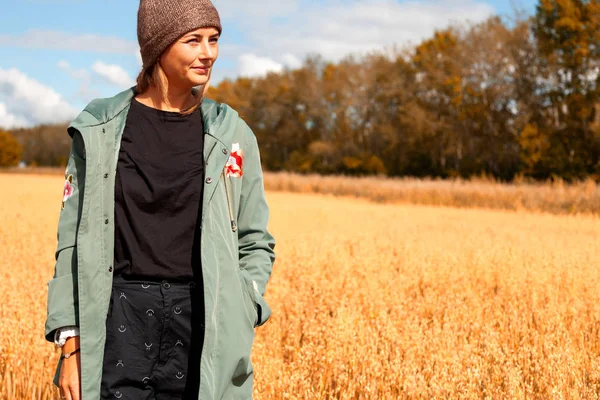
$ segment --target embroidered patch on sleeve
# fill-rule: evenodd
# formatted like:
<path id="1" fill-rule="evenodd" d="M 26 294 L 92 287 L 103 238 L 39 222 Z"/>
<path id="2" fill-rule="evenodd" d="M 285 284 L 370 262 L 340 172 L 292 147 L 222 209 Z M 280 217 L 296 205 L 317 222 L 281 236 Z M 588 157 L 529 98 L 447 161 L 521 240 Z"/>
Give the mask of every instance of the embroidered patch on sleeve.
<path id="1" fill-rule="evenodd" d="M 243 173 L 243 161 L 244 157 L 243 150 L 240 148 L 239 143 L 232 143 L 232 150 L 229 156 L 229 158 L 226 164 L 226 176 L 238 177 L 242 177 Z"/>
<path id="2" fill-rule="evenodd" d="M 65 203 L 72 195 L 73 194 L 73 190 L 72 181 L 73 177 L 70 173 L 65 179 L 63 195 L 61 210 L 64 209 Z"/>

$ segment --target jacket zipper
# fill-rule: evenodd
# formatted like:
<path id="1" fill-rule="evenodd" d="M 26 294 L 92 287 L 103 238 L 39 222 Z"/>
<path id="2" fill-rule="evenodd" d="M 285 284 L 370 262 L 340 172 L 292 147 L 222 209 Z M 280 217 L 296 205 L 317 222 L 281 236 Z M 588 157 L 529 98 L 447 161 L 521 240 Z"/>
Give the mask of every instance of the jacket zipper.
<path id="1" fill-rule="evenodd" d="M 222 174 L 225 186 L 225 189 L 228 207 L 230 221 L 231 223 L 231 227 L 233 232 L 236 232 L 238 228 L 235 221 L 233 217 L 233 213 L 230 198 L 228 186 L 227 182 L 227 178 L 225 168 L 224 168 Z"/>

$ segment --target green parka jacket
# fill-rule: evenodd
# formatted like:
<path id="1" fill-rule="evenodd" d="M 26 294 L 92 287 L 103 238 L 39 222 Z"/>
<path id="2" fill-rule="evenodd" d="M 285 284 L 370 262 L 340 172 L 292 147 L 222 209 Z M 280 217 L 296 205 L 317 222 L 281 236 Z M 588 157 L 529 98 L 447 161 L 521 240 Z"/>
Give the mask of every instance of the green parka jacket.
<path id="1" fill-rule="evenodd" d="M 201 356 L 199 399 L 252 399 L 253 369 L 250 359 L 255 327 L 264 324 L 271 315 L 271 310 L 263 298 L 275 258 L 275 240 L 267 230 L 269 211 L 265 196 L 259 151 L 254 134 L 234 109 L 204 98 L 201 108 L 204 124 L 204 146 L 205 172 L 201 227 L 201 255 L 205 309 L 205 338 Z M 122 134 L 129 108 L 136 91 L 133 87 L 111 98 L 93 100 L 68 127 L 72 145 L 67 167 L 72 192 L 60 213 L 54 277 L 48 283 L 47 314 L 45 325 L 45 339 L 53 343 L 56 328 L 72 325 L 78 326 L 80 334 L 82 400 L 99 400 L 106 329 L 106 320 L 112 288 L 114 245 L 114 189 L 116 169 Z M 233 148 L 239 148 L 243 154 L 242 177 L 223 173 Z M 58 378 L 62 361 L 59 359 L 53 383 L 58 386 Z"/>

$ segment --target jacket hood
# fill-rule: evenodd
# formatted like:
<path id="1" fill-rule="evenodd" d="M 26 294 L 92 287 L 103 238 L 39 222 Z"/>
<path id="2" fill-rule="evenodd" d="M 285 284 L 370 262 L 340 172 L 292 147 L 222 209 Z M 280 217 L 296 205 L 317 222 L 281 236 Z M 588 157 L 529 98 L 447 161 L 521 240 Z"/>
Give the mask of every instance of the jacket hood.
<path id="1" fill-rule="evenodd" d="M 81 128 L 105 124 L 129 109 L 132 99 L 136 94 L 135 85 L 123 91 L 112 97 L 108 98 L 101 98 L 92 100 L 84 109 L 70 124 L 68 128 L 69 135 L 73 136 L 73 129 L 81 130 Z M 226 119 L 224 118 L 238 117 L 237 112 L 227 105 L 218 103 L 210 99 L 204 98 L 201 105 L 201 110 L 206 133 L 216 132 Z M 198 90 L 194 87 L 193 92 Z"/>

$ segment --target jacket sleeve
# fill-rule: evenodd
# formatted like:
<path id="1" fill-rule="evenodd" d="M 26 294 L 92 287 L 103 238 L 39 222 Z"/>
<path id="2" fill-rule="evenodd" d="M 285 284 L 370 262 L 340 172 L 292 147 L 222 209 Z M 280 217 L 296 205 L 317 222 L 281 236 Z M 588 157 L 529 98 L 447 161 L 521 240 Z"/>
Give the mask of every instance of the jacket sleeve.
<path id="1" fill-rule="evenodd" d="M 55 266 L 53 278 L 47 282 L 48 287 L 47 304 L 47 316 L 45 324 L 45 337 L 47 341 L 54 342 L 56 328 L 70 326 L 78 326 L 77 256 L 76 245 L 77 232 L 81 215 L 81 206 L 83 202 L 83 191 L 85 179 L 85 152 L 83 140 L 80 133 L 76 131 L 72 134 L 71 148 L 65 173 L 64 192 L 62 200 L 62 208 L 60 202 L 56 205 L 60 213 L 57 234 L 57 246 L 55 254 Z"/>
<path id="2" fill-rule="evenodd" d="M 263 177 L 258 146 L 256 137 L 248 127 L 249 134 L 244 151 L 242 187 L 237 219 L 238 225 L 238 236 L 240 268 L 246 282 L 248 289 L 256 304 L 258 317 L 257 326 L 263 325 L 269 318 L 271 314 L 271 309 L 263 298 L 275 259 L 275 240 L 267 229 L 269 218 L 269 209 L 265 195 Z"/>

